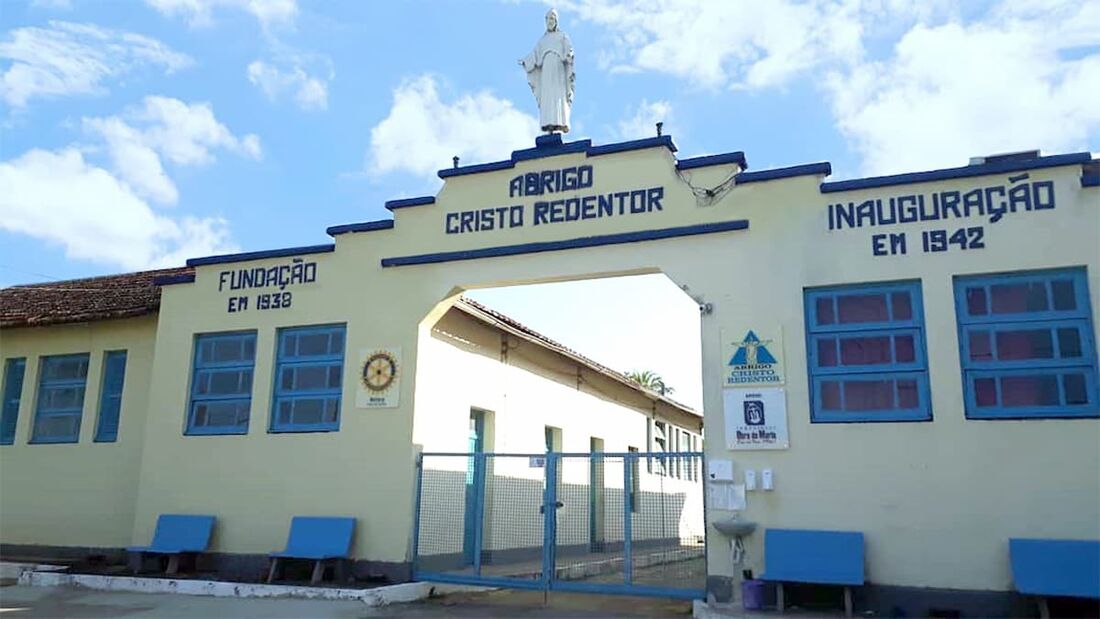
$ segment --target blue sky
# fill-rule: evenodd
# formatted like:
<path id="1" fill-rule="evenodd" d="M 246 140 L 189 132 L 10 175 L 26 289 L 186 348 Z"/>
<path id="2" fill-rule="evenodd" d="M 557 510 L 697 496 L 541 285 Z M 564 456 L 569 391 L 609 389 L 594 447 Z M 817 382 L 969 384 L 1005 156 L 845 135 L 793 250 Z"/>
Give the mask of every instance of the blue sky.
<path id="1" fill-rule="evenodd" d="M 326 225 L 387 217 L 384 200 L 435 193 L 440 183 L 433 173 L 459 154 L 465 164 L 500 159 L 533 141 L 536 109 L 517 61 L 541 35 L 547 3 L 514 1 L 371 2 L 284 0 L 146 0 L 142 1 L 0 0 L 0 286 L 178 264 L 192 256 L 327 242 Z M 747 2 L 694 0 L 570 0 L 558 3 L 562 26 L 577 50 L 577 84 L 571 137 L 603 143 L 650 135 L 660 119 L 685 156 L 744 150 L 753 170 L 828 159 L 837 178 L 961 165 L 972 155 L 1036 148 L 1049 153 L 1100 149 L 1100 2 L 1013 0 L 957 3 L 940 0 L 839 0 Z M 553 318 L 518 293 L 496 303 L 537 327 Z M 564 327 L 552 335 L 594 356 L 617 346 Z M 651 304 L 649 323 L 676 315 L 684 299 L 673 289 L 663 302 Z M 617 296 L 583 291 L 591 304 L 613 305 Z"/>

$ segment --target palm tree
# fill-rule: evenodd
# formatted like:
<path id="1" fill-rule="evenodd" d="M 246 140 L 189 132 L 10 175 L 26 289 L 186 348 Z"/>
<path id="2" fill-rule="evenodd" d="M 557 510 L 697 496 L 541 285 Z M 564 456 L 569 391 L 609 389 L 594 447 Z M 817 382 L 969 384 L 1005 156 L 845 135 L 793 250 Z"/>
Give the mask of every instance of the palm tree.
<path id="1" fill-rule="evenodd" d="M 656 392 L 663 396 L 671 395 L 674 391 L 674 388 L 667 386 L 660 375 L 650 370 L 641 370 L 643 371 L 632 370 L 625 374 L 627 378 L 645 388 Z"/>

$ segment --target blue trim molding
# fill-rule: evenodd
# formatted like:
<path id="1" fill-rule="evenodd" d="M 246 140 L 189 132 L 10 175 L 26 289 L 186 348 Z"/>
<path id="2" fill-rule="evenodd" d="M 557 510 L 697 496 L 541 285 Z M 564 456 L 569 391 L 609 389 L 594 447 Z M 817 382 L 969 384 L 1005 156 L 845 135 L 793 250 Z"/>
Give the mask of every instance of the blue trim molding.
<path id="1" fill-rule="evenodd" d="M 391 229 L 394 227 L 394 220 L 379 220 L 357 223 L 339 225 L 328 227 L 326 230 L 327 234 L 334 237 L 343 234 L 347 233 L 366 232 Z"/>
<path id="2" fill-rule="evenodd" d="M 703 167 L 733 163 L 738 165 L 743 169 L 747 169 L 748 165 L 744 153 L 741 151 L 690 158 L 679 160 L 676 165 L 677 170 L 685 170 Z"/>
<path id="3" fill-rule="evenodd" d="M 167 275 L 154 277 L 153 282 L 153 286 L 163 286 L 190 283 L 194 283 L 195 279 L 194 273 L 186 273 L 188 274 Z"/>
<path id="4" fill-rule="evenodd" d="M 723 222 L 623 233 L 574 238 L 558 241 L 537 242 L 485 248 L 386 258 L 381 261 L 382 267 L 391 267 L 417 265 L 536 253 L 656 240 L 747 229 L 749 224 L 748 220 L 733 220 Z"/>
<path id="5" fill-rule="evenodd" d="M 971 177 L 1086 163 L 1091 160 L 1091 154 L 1087 152 L 1063 154 L 1024 160 L 1000 160 L 989 163 L 928 171 L 823 183 L 820 189 L 822 193 L 826 193 L 891 186 L 905 184 L 936 181 Z"/>
<path id="6" fill-rule="evenodd" d="M 740 173 L 735 178 L 735 183 L 739 185 L 756 182 L 760 182 L 807 175 L 822 175 L 827 176 L 831 174 L 831 164 L 826 161 L 789 167 Z"/>
<path id="7" fill-rule="evenodd" d="M 1096 174 L 1082 175 L 1081 179 L 1081 183 L 1082 187 L 1096 187 L 1100 186 L 1100 173 Z"/>
<path id="8" fill-rule="evenodd" d="M 219 255 L 188 259 L 186 263 L 187 266 L 200 266 L 257 260 L 262 259 L 333 252 L 335 248 L 335 244 L 315 245 L 249 252 L 243 253 Z"/>
<path id="9" fill-rule="evenodd" d="M 397 209 L 425 205 L 430 205 L 435 203 L 435 196 L 424 196 L 422 197 L 418 197 L 386 201 L 384 205 L 387 210 L 393 211 Z"/>
<path id="10" fill-rule="evenodd" d="M 670 136 L 658 136 L 618 143 L 596 146 L 592 146 L 590 139 L 568 142 L 563 142 L 560 134 L 550 134 L 536 138 L 536 147 L 514 151 L 509 160 L 464 166 L 440 170 L 437 175 L 442 179 L 458 176 L 509 169 L 514 168 L 517 162 L 567 154 L 584 153 L 587 157 L 591 157 L 649 148 L 664 147 L 673 152 L 677 150 Z"/>

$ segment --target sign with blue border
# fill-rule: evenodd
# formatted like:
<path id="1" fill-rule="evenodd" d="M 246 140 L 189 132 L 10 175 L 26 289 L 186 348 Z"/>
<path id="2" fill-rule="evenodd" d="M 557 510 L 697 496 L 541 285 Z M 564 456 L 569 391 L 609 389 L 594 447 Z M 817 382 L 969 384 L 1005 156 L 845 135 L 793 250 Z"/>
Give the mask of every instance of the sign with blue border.
<path id="1" fill-rule="evenodd" d="M 727 388 L 755 385 L 782 385 L 785 381 L 784 368 L 782 363 L 783 351 L 781 329 L 776 327 L 761 329 L 748 328 L 742 329 L 726 329 L 722 331 L 723 371 L 723 386 Z"/>

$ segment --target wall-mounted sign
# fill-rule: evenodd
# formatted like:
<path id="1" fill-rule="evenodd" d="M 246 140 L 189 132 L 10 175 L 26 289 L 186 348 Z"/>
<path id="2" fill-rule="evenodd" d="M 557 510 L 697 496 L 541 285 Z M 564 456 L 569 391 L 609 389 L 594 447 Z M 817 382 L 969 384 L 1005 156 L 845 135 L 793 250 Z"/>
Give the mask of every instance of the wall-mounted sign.
<path id="1" fill-rule="evenodd" d="M 870 239 L 872 256 L 906 255 L 912 253 L 936 253 L 954 250 L 985 249 L 985 225 L 974 225 L 975 219 L 988 218 L 988 224 L 994 225 L 1007 215 L 1022 212 L 1055 209 L 1054 181 L 1030 181 L 1028 172 L 1008 177 L 1006 183 L 975 188 L 965 191 L 954 190 L 867 199 L 859 202 L 827 204 L 828 231 L 858 228 L 877 228 L 896 225 L 941 222 L 942 227 L 917 231 L 896 231 L 873 233 Z"/>
<path id="2" fill-rule="evenodd" d="M 722 330 L 722 345 L 724 369 L 724 387 L 733 387 L 755 385 L 776 385 L 783 384 L 785 380 L 782 360 L 783 352 L 781 332 L 779 327 L 767 329 Z"/>
<path id="3" fill-rule="evenodd" d="M 661 186 L 606 193 L 578 195 L 579 191 L 592 187 L 594 173 L 591 164 L 573 167 L 520 174 L 509 181 L 509 198 L 536 198 L 529 204 L 505 205 L 446 213 L 444 220 L 445 234 L 460 234 L 564 223 L 648 213 L 663 210 L 664 187 Z"/>
<path id="4" fill-rule="evenodd" d="M 308 262 L 301 258 L 293 258 L 290 263 L 268 267 L 255 267 L 224 270 L 219 273 L 218 292 L 228 291 L 232 293 L 227 300 L 227 313 L 233 313 L 251 310 L 268 310 L 283 309 L 291 307 L 293 300 L 292 292 L 286 289 L 291 286 L 315 282 L 317 275 L 317 263 L 313 261 Z M 263 290 L 253 295 L 237 293 L 245 290 Z"/>
<path id="5" fill-rule="evenodd" d="M 785 395 L 784 388 L 771 388 L 740 389 L 724 389 L 724 409 L 726 444 L 727 448 L 733 450 L 754 450 L 787 449 L 789 445 Z"/>
<path id="6" fill-rule="evenodd" d="M 393 408 L 399 405 L 400 380 L 402 370 L 401 351 L 399 347 L 360 349 L 360 357 L 356 408 Z"/>

